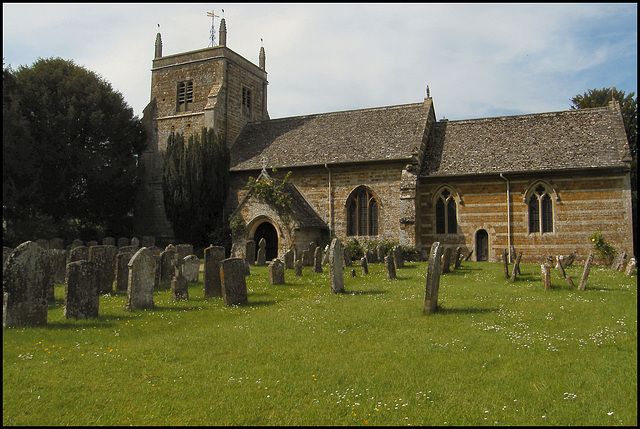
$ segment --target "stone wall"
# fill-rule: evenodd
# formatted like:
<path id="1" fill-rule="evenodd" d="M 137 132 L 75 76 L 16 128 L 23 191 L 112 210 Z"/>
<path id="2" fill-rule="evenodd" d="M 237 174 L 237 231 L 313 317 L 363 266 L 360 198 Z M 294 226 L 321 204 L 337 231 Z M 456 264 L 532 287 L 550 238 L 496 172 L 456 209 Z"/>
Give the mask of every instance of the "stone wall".
<path id="1" fill-rule="evenodd" d="M 579 260 L 584 261 L 593 247 L 589 237 L 595 232 L 601 232 L 607 241 L 617 248 L 632 251 L 633 247 L 630 182 L 628 173 L 593 172 L 589 174 L 550 173 L 542 175 L 504 175 L 510 181 L 511 225 L 511 243 L 517 251 L 523 251 L 522 262 L 539 262 L 543 255 L 565 255 L 577 250 Z M 463 246 L 467 253 L 476 247 L 476 232 L 481 229 L 487 230 L 489 237 L 489 261 L 500 261 L 503 249 L 509 245 L 507 213 L 507 182 L 495 174 L 475 177 L 421 179 L 418 191 L 418 233 L 417 248 L 424 256 L 433 242 L 440 241 L 444 246 L 451 247 Z M 529 232 L 528 217 L 528 205 L 524 200 L 526 191 L 538 180 L 543 180 L 554 188 L 558 197 L 553 202 L 554 232 L 542 234 Z M 461 201 L 457 206 L 458 234 L 436 234 L 434 195 L 442 185 L 448 185 L 459 193 Z M 476 261 L 477 250 L 471 258 Z"/>

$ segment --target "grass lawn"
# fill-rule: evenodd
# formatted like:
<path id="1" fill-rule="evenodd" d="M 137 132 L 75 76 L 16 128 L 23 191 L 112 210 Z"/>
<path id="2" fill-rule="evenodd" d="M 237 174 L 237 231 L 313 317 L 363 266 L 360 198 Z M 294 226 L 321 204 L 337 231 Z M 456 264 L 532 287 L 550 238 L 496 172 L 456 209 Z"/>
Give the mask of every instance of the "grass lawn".
<path id="1" fill-rule="evenodd" d="M 125 311 L 126 294 L 113 293 L 100 298 L 100 318 L 79 321 L 62 319 L 64 286 L 57 284 L 46 327 L 3 329 L 3 425 L 493 425 L 637 425 L 637 277 L 593 266 L 585 292 L 570 288 L 557 270 L 552 270 L 552 290 L 544 291 L 538 264 L 523 264 L 517 282 L 505 280 L 501 263 L 464 262 L 460 270 L 441 276 L 438 314 L 422 315 L 427 263 L 411 263 L 397 271 L 398 280 L 387 281 L 383 264 L 369 264 L 370 275 L 345 276 L 345 294 L 330 295 L 327 266 L 321 275 L 304 266 L 302 278 L 286 270 L 286 285 L 269 286 L 266 267 L 253 267 L 247 280 L 249 305 L 225 307 L 221 298 L 203 299 L 202 283 L 191 284 L 188 301 L 172 302 L 169 287 L 155 291 L 155 310 Z M 581 265 L 566 269 L 577 285 L 582 273 Z"/>

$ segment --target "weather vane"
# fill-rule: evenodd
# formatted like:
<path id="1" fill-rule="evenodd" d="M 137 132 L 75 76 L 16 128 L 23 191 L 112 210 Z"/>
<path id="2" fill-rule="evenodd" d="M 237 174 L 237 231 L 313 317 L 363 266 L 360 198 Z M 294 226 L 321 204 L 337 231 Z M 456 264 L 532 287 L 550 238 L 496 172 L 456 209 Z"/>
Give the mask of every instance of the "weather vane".
<path id="1" fill-rule="evenodd" d="M 216 46 L 215 37 L 215 27 L 214 23 L 215 17 L 219 17 L 217 14 L 216 16 L 213 10 L 211 12 L 207 12 L 207 16 L 212 18 L 212 23 L 210 35 L 210 43 L 209 47 L 213 47 Z"/>

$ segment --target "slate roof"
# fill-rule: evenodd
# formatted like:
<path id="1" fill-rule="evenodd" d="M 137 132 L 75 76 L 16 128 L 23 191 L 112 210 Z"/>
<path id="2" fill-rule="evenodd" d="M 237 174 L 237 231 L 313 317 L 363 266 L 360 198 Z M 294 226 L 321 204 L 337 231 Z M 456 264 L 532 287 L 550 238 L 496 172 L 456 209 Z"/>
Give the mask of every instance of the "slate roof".
<path id="1" fill-rule="evenodd" d="M 500 173 L 602 167 L 624 166 L 623 160 L 630 159 L 628 146 L 619 110 L 609 107 L 573 110 L 536 114 L 453 121 L 441 121 L 431 126 L 420 176 L 461 175 L 483 173 Z"/>
<path id="2" fill-rule="evenodd" d="M 424 134 L 429 112 L 424 102 L 404 105 L 347 111 L 286 118 L 257 122 L 247 124 L 232 146 L 230 167 L 232 171 L 262 169 L 262 156 L 266 157 L 268 167 L 288 167 L 318 165 L 351 162 L 361 162 L 410 158 L 414 149 L 419 149 Z"/>

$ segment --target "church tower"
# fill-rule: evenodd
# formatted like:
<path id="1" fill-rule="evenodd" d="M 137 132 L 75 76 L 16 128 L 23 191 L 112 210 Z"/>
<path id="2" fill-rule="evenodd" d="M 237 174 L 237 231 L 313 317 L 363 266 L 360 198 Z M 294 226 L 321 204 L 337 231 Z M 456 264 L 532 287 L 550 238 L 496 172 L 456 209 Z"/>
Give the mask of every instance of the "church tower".
<path id="1" fill-rule="evenodd" d="M 267 73 L 264 66 L 264 48 L 261 48 L 258 66 L 228 48 L 226 23 L 224 17 L 220 22 L 218 46 L 176 54 L 163 56 L 162 39 L 159 32 L 156 37 L 154 58 L 152 64 L 151 94 L 149 103 L 143 113 L 143 123 L 147 131 L 147 148 L 139 159 L 144 168 L 144 174 L 136 207 L 136 235 L 143 236 L 147 235 L 154 236 L 161 242 L 173 239 L 173 231 L 164 211 L 162 188 L 162 158 L 169 135 L 173 132 L 180 132 L 187 136 L 193 133 L 200 133 L 203 127 L 212 128 L 221 136 L 230 148 L 246 123 L 269 119 L 266 102 L 267 88 Z"/>

